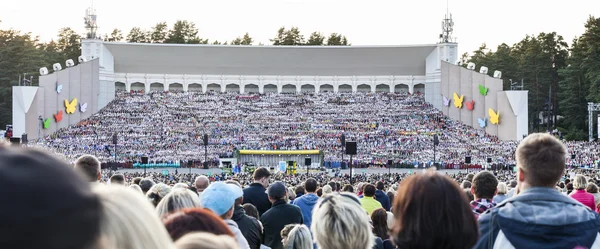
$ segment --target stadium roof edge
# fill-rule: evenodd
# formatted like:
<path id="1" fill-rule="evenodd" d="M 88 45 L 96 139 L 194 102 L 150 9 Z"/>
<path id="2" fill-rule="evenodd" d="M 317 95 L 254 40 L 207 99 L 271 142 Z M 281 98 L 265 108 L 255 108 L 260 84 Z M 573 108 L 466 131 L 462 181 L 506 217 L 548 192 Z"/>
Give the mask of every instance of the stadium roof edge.
<path id="1" fill-rule="evenodd" d="M 330 46 L 324 45 L 320 46 L 298 45 L 295 46 L 291 45 L 226 45 L 204 44 L 185 44 L 163 43 L 141 43 L 119 42 L 103 42 L 104 44 L 111 45 L 139 46 L 158 46 L 181 47 L 214 47 L 225 48 L 223 47 L 232 48 L 271 48 L 275 49 L 288 48 L 295 48 L 304 49 L 317 48 L 328 49 L 335 48 L 339 49 L 362 48 L 407 48 L 430 47 L 437 47 L 439 44 L 419 44 L 397 45 L 359 45 L 337 46 Z"/>

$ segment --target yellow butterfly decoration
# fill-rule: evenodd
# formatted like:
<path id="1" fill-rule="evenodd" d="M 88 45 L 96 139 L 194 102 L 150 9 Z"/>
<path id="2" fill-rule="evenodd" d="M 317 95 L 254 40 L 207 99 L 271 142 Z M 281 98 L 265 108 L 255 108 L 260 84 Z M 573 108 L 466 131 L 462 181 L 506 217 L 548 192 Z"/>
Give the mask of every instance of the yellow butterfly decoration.
<path id="1" fill-rule="evenodd" d="M 464 97 L 464 95 L 461 95 L 459 99 L 458 95 L 455 92 L 453 96 L 454 100 L 454 103 L 455 107 L 460 108 L 462 108 Z"/>
<path id="2" fill-rule="evenodd" d="M 71 114 L 75 112 L 76 111 L 77 103 L 77 98 L 74 98 L 70 103 L 65 99 L 64 101 L 66 109 L 66 113 L 69 114 Z"/>
<path id="3" fill-rule="evenodd" d="M 488 113 L 490 117 L 490 121 L 492 124 L 496 124 L 496 126 L 499 122 L 499 111 L 498 113 L 494 112 L 494 110 L 490 108 L 488 111 Z"/>

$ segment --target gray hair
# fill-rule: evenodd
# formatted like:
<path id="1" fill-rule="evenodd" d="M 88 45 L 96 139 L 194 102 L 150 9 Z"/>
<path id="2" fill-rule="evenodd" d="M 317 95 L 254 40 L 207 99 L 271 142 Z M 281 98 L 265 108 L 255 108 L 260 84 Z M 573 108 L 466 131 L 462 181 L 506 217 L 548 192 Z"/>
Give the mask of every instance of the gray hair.
<path id="1" fill-rule="evenodd" d="M 313 249 L 312 238 L 309 228 L 305 225 L 295 225 L 289 233 L 283 244 L 285 249 Z"/>
<path id="2" fill-rule="evenodd" d="M 239 249 L 238 243 L 234 239 L 234 238 L 228 235 L 216 235 L 211 233 L 201 232 L 196 232 L 192 233 L 189 233 L 178 239 L 175 243 L 178 249 Z"/>
<path id="3" fill-rule="evenodd" d="M 587 186 L 587 181 L 585 177 L 586 176 L 580 175 L 582 174 L 577 174 L 574 179 L 573 184 L 574 189 L 579 190 L 585 189 Z"/>
<path id="4" fill-rule="evenodd" d="M 497 189 L 497 194 L 505 194 L 509 191 L 507 191 L 507 186 L 504 182 L 500 182 L 499 184 L 498 182 Z"/>
<path id="5" fill-rule="evenodd" d="M 201 207 L 200 201 L 197 195 L 192 191 L 187 189 L 181 188 L 175 188 L 168 194 L 156 205 L 156 210 L 160 218 L 164 217 L 169 214 L 177 211 L 183 209 L 188 208 Z"/>

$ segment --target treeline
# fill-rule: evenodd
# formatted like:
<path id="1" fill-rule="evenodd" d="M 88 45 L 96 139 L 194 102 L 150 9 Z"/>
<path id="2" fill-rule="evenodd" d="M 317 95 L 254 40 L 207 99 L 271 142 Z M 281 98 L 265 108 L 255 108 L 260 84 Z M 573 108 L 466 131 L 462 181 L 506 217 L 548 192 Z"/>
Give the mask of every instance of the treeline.
<path id="1" fill-rule="evenodd" d="M 587 140 L 588 132 L 588 121 L 587 102 L 600 103 L 600 19 L 590 16 L 585 25 L 585 32 L 573 40 L 570 47 L 563 37 L 555 32 L 527 36 L 519 42 L 513 45 L 501 44 L 493 51 L 484 44 L 477 50 L 470 54 L 463 54 L 459 63 L 466 68 L 469 61 L 477 64 L 476 71 L 482 66 L 487 66 L 491 77 L 496 69 L 501 71 L 505 90 L 515 89 L 520 90 L 520 82 L 523 82 L 523 90 L 529 90 L 529 131 L 559 130 L 567 140 Z"/>

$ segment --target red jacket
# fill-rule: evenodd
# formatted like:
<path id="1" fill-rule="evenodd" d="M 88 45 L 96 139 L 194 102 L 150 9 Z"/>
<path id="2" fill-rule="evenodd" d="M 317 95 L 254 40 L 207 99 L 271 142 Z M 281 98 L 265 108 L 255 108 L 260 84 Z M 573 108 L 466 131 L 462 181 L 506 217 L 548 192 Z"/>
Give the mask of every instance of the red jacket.
<path id="1" fill-rule="evenodd" d="M 571 197 L 586 206 L 593 210 L 596 210 L 595 204 L 594 197 L 592 194 L 588 193 L 584 190 L 575 190 L 574 192 L 570 194 L 570 198 Z"/>

